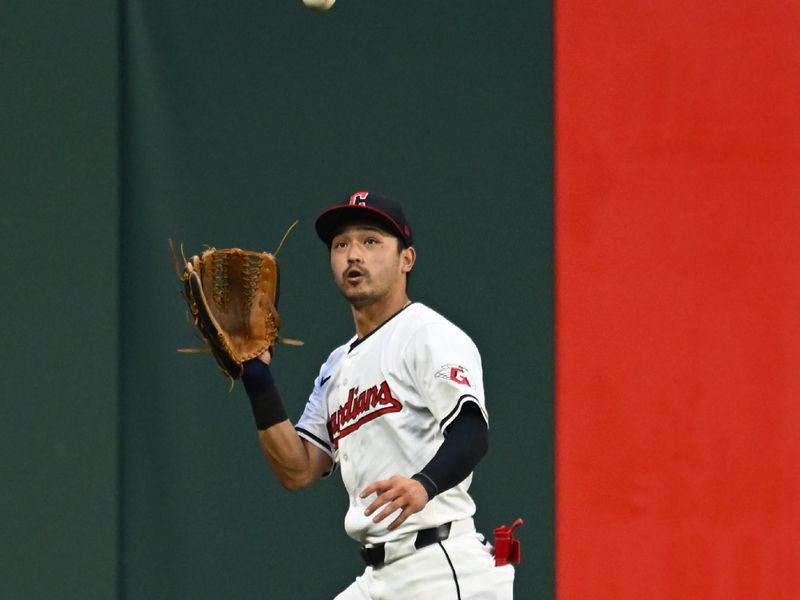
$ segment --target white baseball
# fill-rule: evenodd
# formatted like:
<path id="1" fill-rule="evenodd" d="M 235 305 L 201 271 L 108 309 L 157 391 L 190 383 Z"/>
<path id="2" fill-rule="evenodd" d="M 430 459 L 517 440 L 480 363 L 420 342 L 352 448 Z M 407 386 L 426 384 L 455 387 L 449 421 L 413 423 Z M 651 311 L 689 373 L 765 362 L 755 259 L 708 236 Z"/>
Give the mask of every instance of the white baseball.
<path id="1" fill-rule="evenodd" d="M 303 0 L 304 5 L 309 8 L 318 11 L 325 11 L 329 9 L 334 4 L 335 0 Z"/>

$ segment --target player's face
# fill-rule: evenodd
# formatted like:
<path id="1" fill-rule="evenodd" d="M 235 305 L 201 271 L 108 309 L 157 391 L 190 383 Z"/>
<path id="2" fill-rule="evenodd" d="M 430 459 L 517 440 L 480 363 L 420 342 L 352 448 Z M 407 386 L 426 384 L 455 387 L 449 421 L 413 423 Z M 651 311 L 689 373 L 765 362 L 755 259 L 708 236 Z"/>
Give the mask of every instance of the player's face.
<path id="1" fill-rule="evenodd" d="M 388 298 L 405 297 L 406 275 L 413 266 L 415 256 L 413 248 L 402 248 L 399 239 L 377 227 L 368 223 L 357 223 L 345 227 L 333 238 L 331 248 L 331 265 L 335 281 L 341 292 L 354 307 L 359 308 Z"/>

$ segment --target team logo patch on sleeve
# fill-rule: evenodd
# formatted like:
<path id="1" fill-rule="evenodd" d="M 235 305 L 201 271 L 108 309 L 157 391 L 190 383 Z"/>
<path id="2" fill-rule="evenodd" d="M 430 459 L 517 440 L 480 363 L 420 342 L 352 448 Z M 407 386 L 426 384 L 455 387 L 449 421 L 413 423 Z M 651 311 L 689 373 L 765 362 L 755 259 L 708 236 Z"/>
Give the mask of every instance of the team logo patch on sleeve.
<path id="1" fill-rule="evenodd" d="M 469 373 L 467 369 L 459 365 L 452 364 L 448 364 L 443 366 L 436 372 L 435 377 L 440 379 L 449 380 L 459 384 L 471 387 L 471 384 L 469 380 Z"/>

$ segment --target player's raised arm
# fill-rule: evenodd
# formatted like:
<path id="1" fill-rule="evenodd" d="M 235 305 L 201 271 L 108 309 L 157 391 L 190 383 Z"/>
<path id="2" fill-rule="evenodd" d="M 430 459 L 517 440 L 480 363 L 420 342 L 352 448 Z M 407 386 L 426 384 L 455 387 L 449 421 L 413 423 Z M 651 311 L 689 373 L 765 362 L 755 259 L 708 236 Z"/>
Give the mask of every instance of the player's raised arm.
<path id="1" fill-rule="evenodd" d="M 242 379 L 250 401 L 257 427 L 261 450 L 279 481 L 285 488 L 294 491 L 304 488 L 316 481 L 332 467 L 331 458 L 324 452 L 306 440 L 301 438 L 288 418 L 268 364 L 269 356 L 268 352 L 259 359 L 255 359 L 245 362 Z"/>
<path id="2" fill-rule="evenodd" d="M 194 322 L 221 371 L 232 381 L 242 378 L 252 405 L 262 449 L 280 482 L 289 489 L 294 490 L 305 487 L 320 477 L 333 463 L 330 455 L 300 438 L 288 420 L 269 368 L 270 349 L 278 341 L 299 345 L 297 341 L 277 337 L 280 321 L 276 306 L 279 274 L 276 256 L 296 222 L 289 228 L 274 254 L 244 250 L 238 248 L 220 249 L 210 248 L 186 261 L 182 273 L 173 245 L 169 242 L 177 277 L 183 284 L 183 294 Z M 202 351 L 195 349 L 183 349 L 188 352 Z"/>

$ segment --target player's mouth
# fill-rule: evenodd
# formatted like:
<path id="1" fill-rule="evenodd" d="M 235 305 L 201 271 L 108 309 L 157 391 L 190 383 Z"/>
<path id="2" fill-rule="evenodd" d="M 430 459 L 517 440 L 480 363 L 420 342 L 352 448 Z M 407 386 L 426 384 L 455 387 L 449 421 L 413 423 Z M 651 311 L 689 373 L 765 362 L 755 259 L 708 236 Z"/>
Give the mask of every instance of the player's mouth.
<path id="1" fill-rule="evenodd" d="M 347 282 L 353 284 L 357 284 L 364 280 L 366 276 L 365 272 L 358 268 L 352 268 L 352 267 L 346 270 L 344 278 Z"/>

